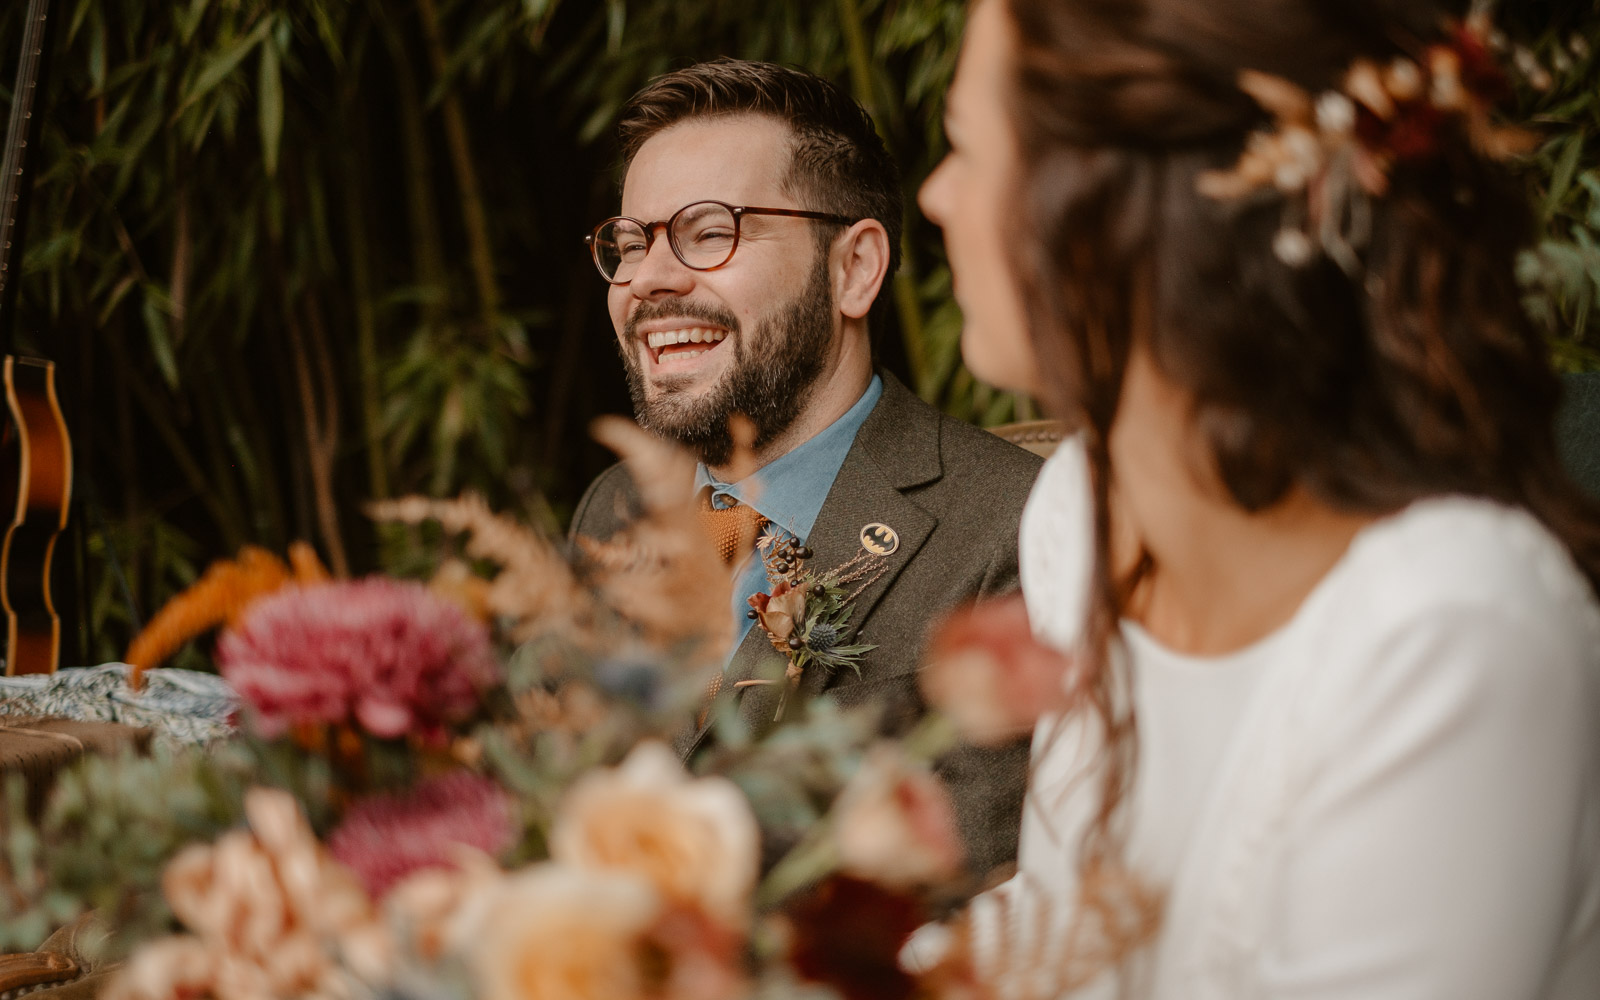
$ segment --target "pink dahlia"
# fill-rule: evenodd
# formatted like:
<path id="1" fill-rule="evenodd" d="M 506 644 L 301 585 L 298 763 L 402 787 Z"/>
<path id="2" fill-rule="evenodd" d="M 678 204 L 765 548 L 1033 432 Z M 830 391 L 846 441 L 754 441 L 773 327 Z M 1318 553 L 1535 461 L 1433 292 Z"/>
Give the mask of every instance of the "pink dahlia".
<path id="1" fill-rule="evenodd" d="M 359 801 L 349 808 L 343 821 L 326 839 L 330 854 L 357 874 L 374 899 L 380 899 L 391 887 L 410 874 L 423 869 L 454 867 L 453 848 L 461 844 L 495 856 L 509 848 L 515 841 L 517 830 L 509 798 L 492 780 L 463 770 L 423 781 L 405 794 L 377 796 Z"/>
<path id="2" fill-rule="evenodd" d="M 270 738 L 297 724 L 334 724 L 353 721 L 373 736 L 391 739 L 414 731 L 428 736 L 473 714 L 483 690 L 496 683 L 499 674 L 486 627 L 422 585 L 383 577 L 291 588 L 262 599 L 250 609 L 238 627 L 222 636 L 218 649 L 221 672 L 251 708 L 257 729 Z"/>

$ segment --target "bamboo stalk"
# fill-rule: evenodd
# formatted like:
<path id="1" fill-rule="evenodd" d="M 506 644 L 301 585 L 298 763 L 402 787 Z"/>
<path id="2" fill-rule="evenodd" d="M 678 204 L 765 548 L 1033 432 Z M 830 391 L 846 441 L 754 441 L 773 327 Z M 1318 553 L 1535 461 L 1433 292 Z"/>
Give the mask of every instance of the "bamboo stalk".
<path id="1" fill-rule="evenodd" d="M 219 494 L 221 503 L 229 510 L 239 512 L 246 510 L 247 505 L 235 479 L 229 472 L 235 464 L 229 461 L 225 442 L 220 431 L 226 417 L 213 397 L 208 406 L 206 400 L 195 400 L 199 405 L 196 414 L 205 454 L 210 464 L 211 473 L 208 479 L 214 492 Z M 214 387 L 216 383 L 207 376 L 203 381 L 207 386 Z"/>
<path id="2" fill-rule="evenodd" d="M 913 385 L 923 399 L 931 402 L 937 395 L 937 387 L 927 385 L 928 369 L 924 322 L 918 292 L 918 283 L 909 238 L 912 212 L 908 206 L 903 220 L 900 269 L 892 276 L 893 292 L 900 321 L 901 334 Z M 873 69 L 865 26 L 857 0 L 837 0 L 840 24 L 844 35 L 854 97 L 870 114 L 880 135 L 888 143 L 875 95 Z"/>
<path id="3" fill-rule="evenodd" d="M 191 249 L 190 210 L 190 197 L 187 185 L 180 184 L 175 197 L 174 227 L 175 233 L 171 269 L 169 297 L 171 305 L 170 313 L 173 326 L 173 340 L 175 345 L 184 342 L 185 318 L 187 310 Z"/>
<path id="4" fill-rule="evenodd" d="M 361 399 L 362 428 L 367 459 L 369 491 L 373 499 L 386 499 L 389 495 L 388 471 L 385 462 L 382 430 L 380 373 L 370 277 L 370 252 L 360 179 L 362 172 L 357 164 L 360 149 L 364 149 L 365 131 L 354 125 L 360 134 L 342 160 L 345 195 L 345 219 L 349 252 L 349 269 L 354 313 Z"/>
<path id="5" fill-rule="evenodd" d="M 303 304 L 310 343 L 308 348 L 306 331 L 297 320 L 295 309 L 286 303 L 285 310 L 291 349 L 306 428 L 309 463 L 319 530 L 326 548 L 332 573 L 339 578 L 348 578 L 350 570 L 343 542 L 333 484 L 333 475 L 338 446 L 338 412 L 336 390 L 320 311 L 307 293 Z M 320 385 L 321 405 L 317 405 Z"/>
<path id="6" fill-rule="evenodd" d="M 272 540 L 280 547 L 289 542 L 288 514 L 283 501 L 283 481 L 278 474 L 271 444 L 267 430 L 270 425 L 264 418 L 241 355 L 233 351 L 220 351 L 218 358 L 227 391 L 217 397 L 231 412 L 236 407 L 240 415 L 236 422 L 257 465 L 261 488 L 256 491 L 258 501 L 262 503 L 265 520 L 256 522 L 259 538 Z"/>
<path id="7" fill-rule="evenodd" d="M 472 157 L 465 116 L 458 95 L 448 88 L 441 94 L 440 107 L 447 145 L 457 181 L 469 257 L 485 330 L 492 329 L 500 309 L 500 302 L 486 217 L 478 178 Z M 434 0 L 416 0 L 430 61 L 437 83 L 443 85 L 447 60 Z"/>
<path id="8" fill-rule="evenodd" d="M 395 109 L 402 134 L 401 151 L 403 159 L 411 254 L 415 283 L 435 290 L 443 297 L 448 291 L 441 237 L 435 211 L 436 203 L 432 187 L 429 149 L 423 119 L 421 95 L 411 59 L 404 40 L 381 0 L 369 0 L 368 7 L 390 56 L 396 92 Z M 432 325 L 443 313 L 441 300 L 434 299 L 423 303 L 421 310 L 426 323 Z"/>
<path id="9" fill-rule="evenodd" d="M 132 390 L 135 398 L 160 437 L 194 493 L 211 515 L 223 535 L 227 548 L 236 549 L 245 543 L 246 533 L 242 524 L 216 496 L 203 470 L 168 417 L 166 406 L 143 381 L 134 376 L 125 380 Z M 124 351 L 118 351 L 124 372 L 131 369 Z"/>

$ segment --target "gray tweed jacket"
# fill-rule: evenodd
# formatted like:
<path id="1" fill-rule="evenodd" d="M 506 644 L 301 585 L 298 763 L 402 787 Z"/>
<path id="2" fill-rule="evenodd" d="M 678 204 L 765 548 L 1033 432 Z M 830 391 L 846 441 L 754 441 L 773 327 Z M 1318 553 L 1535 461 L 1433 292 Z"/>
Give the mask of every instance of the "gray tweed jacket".
<path id="1" fill-rule="evenodd" d="M 850 619 L 855 641 L 877 645 L 862 660 L 860 674 L 843 670 L 832 676 L 809 671 L 801 684 L 801 697 L 827 693 L 845 707 L 871 701 L 883 706 L 886 731 L 903 731 L 925 711 L 915 676 L 930 626 L 948 609 L 974 597 L 999 595 L 1017 587 L 1017 523 L 1041 461 L 1036 456 L 977 428 L 937 412 L 886 372 L 882 397 L 859 431 L 807 540 L 816 568 L 840 565 L 860 551 L 863 527 L 875 523 L 889 526 L 898 537 L 898 547 L 887 558 L 887 571 L 856 598 Z M 961 747 L 940 760 L 939 771 L 953 794 L 972 872 L 982 874 L 1014 860 L 1027 767 L 1026 741 L 1000 750 Z M 627 472 L 618 464 L 600 475 L 586 492 L 575 513 L 570 533 L 604 539 L 620 528 L 637 503 Z M 724 692 L 736 681 L 782 669 L 762 630 L 752 627 L 731 660 Z M 740 715 L 757 730 L 769 725 L 776 709 L 776 689 L 756 686 L 741 692 Z M 678 749 L 689 757 L 707 741 L 708 731 L 687 731 Z"/>

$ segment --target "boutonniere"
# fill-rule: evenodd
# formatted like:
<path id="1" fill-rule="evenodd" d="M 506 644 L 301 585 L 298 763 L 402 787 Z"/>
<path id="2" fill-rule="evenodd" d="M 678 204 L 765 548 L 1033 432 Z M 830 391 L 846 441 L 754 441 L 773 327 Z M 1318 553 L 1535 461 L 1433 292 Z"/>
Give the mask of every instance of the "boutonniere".
<path id="1" fill-rule="evenodd" d="M 749 597 L 750 615 L 766 633 L 774 649 L 786 657 L 785 692 L 777 711 L 781 716 L 788 692 L 797 688 L 807 668 L 821 668 L 829 674 L 846 667 L 860 673 L 860 657 L 877 646 L 849 643 L 849 620 L 855 598 L 886 571 L 886 559 L 864 550 L 842 565 L 820 572 L 807 569 L 814 552 L 783 533 L 770 529 L 757 542 L 771 589 Z M 740 681 L 739 687 L 779 683 L 771 680 Z"/>

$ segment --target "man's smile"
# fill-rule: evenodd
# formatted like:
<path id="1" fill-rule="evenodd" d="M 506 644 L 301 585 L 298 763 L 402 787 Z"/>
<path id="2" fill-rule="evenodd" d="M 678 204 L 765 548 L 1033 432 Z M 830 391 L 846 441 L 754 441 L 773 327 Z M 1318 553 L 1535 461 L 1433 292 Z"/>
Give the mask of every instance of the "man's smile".
<path id="1" fill-rule="evenodd" d="M 661 330 L 641 334 L 655 367 L 669 370 L 693 366 L 689 362 L 716 349 L 728 336 L 728 330 L 719 327 L 686 325 L 678 328 Z"/>

